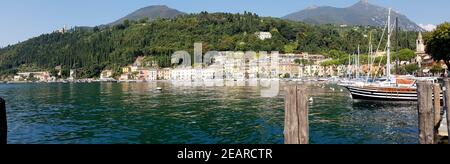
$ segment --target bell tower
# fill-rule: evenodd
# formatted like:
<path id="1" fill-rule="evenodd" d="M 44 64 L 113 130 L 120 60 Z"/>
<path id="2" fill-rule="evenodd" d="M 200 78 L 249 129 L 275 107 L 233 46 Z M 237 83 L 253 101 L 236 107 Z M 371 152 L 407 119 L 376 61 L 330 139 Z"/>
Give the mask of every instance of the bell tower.
<path id="1" fill-rule="evenodd" d="M 416 52 L 419 54 L 424 54 L 425 52 L 425 47 L 423 39 L 422 34 L 420 31 L 417 39 L 416 42 Z"/>

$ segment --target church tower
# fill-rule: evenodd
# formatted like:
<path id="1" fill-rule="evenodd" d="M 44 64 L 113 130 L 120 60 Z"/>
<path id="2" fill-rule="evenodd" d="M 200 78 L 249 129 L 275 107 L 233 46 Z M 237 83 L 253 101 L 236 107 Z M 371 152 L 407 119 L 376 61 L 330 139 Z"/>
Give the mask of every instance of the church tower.
<path id="1" fill-rule="evenodd" d="M 422 34 L 420 31 L 417 39 L 416 42 L 416 52 L 419 54 L 425 54 L 425 47 L 423 39 Z"/>

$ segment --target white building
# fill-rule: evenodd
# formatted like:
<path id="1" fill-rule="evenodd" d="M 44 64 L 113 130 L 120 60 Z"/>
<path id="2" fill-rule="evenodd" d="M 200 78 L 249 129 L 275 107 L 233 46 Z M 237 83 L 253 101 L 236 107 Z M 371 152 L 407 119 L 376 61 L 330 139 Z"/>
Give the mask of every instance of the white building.
<path id="1" fill-rule="evenodd" d="M 325 67 L 324 67 L 320 65 L 306 65 L 306 67 L 305 65 L 303 69 L 304 71 L 304 76 L 312 77 L 316 77 L 318 76 L 322 77 L 325 76 L 326 70 L 325 72 Z"/>
<path id="2" fill-rule="evenodd" d="M 344 65 L 340 65 L 336 67 L 337 71 L 337 76 L 343 77 L 346 76 L 347 71 L 347 67 Z"/>
<path id="3" fill-rule="evenodd" d="M 226 59 L 224 65 L 224 70 L 225 78 L 228 80 L 240 80 L 245 79 L 246 70 L 246 66 L 245 62 L 244 53 L 242 52 L 236 52 L 238 53 L 228 54 L 227 53 Z"/>
<path id="4" fill-rule="evenodd" d="M 325 66 L 325 71 L 324 76 L 335 76 L 337 71 L 336 72 L 336 67 L 334 66 L 327 66 L 326 68 Z"/>
<path id="5" fill-rule="evenodd" d="M 74 80 L 76 77 L 76 70 L 74 69 L 70 69 L 70 75 L 68 79 L 70 80 Z"/>
<path id="6" fill-rule="evenodd" d="M 104 80 L 112 78 L 113 73 L 112 70 L 105 70 L 101 72 L 100 76 L 100 80 Z"/>
<path id="7" fill-rule="evenodd" d="M 156 69 L 149 69 L 149 74 L 147 80 L 148 81 L 156 81 L 158 78 L 158 70 Z"/>
<path id="8" fill-rule="evenodd" d="M 14 76 L 14 80 L 17 81 L 28 80 L 32 80 L 37 79 L 39 81 L 47 81 L 51 80 L 49 72 L 23 72 L 21 73 L 17 73 L 17 76 Z"/>
<path id="9" fill-rule="evenodd" d="M 269 32 L 257 32 L 256 34 L 260 40 L 272 39 L 270 38 L 272 38 L 272 34 Z"/>
<path id="10" fill-rule="evenodd" d="M 159 69 L 158 72 L 158 80 L 170 80 L 171 78 L 171 69 L 169 68 L 162 68 L 164 69 Z"/>
<path id="11" fill-rule="evenodd" d="M 193 67 L 185 67 L 183 68 L 176 68 L 171 70 L 171 80 L 180 81 L 190 81 L 192 80 L 192 76 L 194 72 L 192 68 Z"/>
<path id="12" fill-rule="evenodd" d="M 138 72 L 139 67 L 138 66 L 134 66 L 134 65 L 130 67 L 131 71 L 131 73 L 136 72 Z"/>

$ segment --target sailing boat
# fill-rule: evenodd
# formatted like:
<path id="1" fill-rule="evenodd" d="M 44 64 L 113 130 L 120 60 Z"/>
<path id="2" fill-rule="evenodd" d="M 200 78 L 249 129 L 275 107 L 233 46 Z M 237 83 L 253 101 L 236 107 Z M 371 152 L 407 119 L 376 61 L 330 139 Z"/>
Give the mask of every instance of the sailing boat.
<path id="1" fill-rule="evenodd" d="M 387 51 L 386 77 L 373 82 L 359 83 L 355 82 L 349 85 L 341 85 L 349 90 L 353 99 L 375 100 L 394 101 L 417 101 L 417 92 L 416 81 L 420 79 L 413 76 L 395 76 L 391 75 L 391 51 L 390 53 L 391 47 L 391 26 L 390 21 L 391 13 L 391 9 L 389 9 L 388 19 L 387 26 L 388 30 Z M 420 80 L 427 80 L 433 82 L 437 82 L 437 79 L 433 78 L 424 78 Z"/>

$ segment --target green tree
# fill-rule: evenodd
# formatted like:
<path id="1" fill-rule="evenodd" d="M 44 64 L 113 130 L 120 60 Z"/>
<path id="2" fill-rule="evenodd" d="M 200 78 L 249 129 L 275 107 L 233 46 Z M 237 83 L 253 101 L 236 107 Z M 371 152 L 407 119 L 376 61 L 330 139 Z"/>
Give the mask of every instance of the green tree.
<path id="1" fill-rule="evenodd" d="M 436 60 L 444 60 L 449 69 L 450 67 L 450 23 L 446 22 L 438 26 L 436 30 L 432 32 L 432 34 L 427 38 L 426 39 L 426 46 L 427 44 L 426 51 L 427 53 L 432 55 L 432 57 Z"/>
<path id="2" fill-rule="evenodd" d="M 125 27 L 129 27 L 131 23 L 130 24 L 130 20 L 125 20 L 124 19 L 123 24 Z"/>
<path id="3" fill-rule="evenodd" d="M 434 64 L 430 70 L 431 73 L 433 73 L 433 75 L 444 72 L 444 70 L 441 65 L 440 63 L 436 63 L 438 64 Z"/>
<path id="4" fill-rule="evenodd" d="M 398 56 L 400 61 L 407 61 L 411 60 L 411 59 L 416 57 L 416 56 L 415 52 L 409 49 L 404 49 L 400 50 L 397 54 L 396 52 L 395 54 L 391 56 L 393 62 L 394 61 L 395 61 L 397 57 L 398 54 Z"/>
<path id="5" fill-rule="evenodd" d="M 404 66 L 404 71 L 405 69 L 406 73 L 410 74 L 414 74 L 415 73 L 419 70 L 419 66 L 416 64 L 409 64 Z"/>

